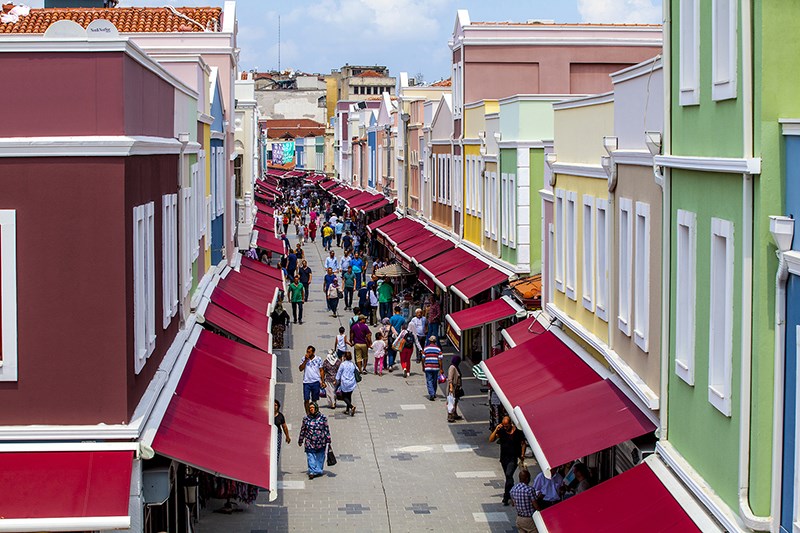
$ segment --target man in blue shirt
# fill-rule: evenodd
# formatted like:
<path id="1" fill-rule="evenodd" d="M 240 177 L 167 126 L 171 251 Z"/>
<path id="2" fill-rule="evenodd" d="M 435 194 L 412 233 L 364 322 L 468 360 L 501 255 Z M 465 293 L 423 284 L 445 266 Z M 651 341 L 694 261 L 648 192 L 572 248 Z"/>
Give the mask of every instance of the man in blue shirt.
<path id="1" fill-rule="evenodd" d="M 348 232 L 347 230 L 342 238 L 342 246 L 346 253 L 353 249 L 353 240 L 351 235 L 349 231 Z"/>
<path id="2" fill-rule="evenodd" d="M 293 250 L 291 250 L 287 257 L 287 264 L 286 268 L 288 276 L 291 280 L 294 278 L 297 265 L 297 256 Z"/>
<path id="3" fill-rule="evenodd" d="M 337 246 L 341 247 L 341 241 L 344 230 L 344 223 L 340 220 L 339 219 L 335 225 L 335 233 L 337 242 Z"/>
<path id="4" fill-rule="evenodd" d="M 327 272 L 323 280 L 323 289 L 325 294 L 327 294 L 328 287 L 337 279 L 336 275 L 332 268 L 328 267 Z"/>
<path id="5" fill-rule="evenodd" d="M 341 266 L 338 259 L 337 259 L 333 250 L 331 250 L 329 257 L 326 258 L 324 262 L 324 267 L 327 269 L 331 269 L 335 272 L 338 272 L 340 270 Z"/>
<path id="6" fill-rule="evenodd" d="M 529 470 L 521 470 L 519 476 L 519 482 L 510 491 L 510 495 L 517 514 L 516 523 L 518 531 L 523 532 L 536 532 L 537 529 L 531 515 L 535 512 L 536 500 L 535 490 L 529 485 L 531 477 Z"/>

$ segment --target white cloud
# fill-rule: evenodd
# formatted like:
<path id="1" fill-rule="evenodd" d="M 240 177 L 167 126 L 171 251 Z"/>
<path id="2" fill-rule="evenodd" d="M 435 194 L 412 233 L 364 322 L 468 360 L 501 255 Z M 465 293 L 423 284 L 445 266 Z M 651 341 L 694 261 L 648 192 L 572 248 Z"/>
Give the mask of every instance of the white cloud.
<path id="1" fill-rule="evenodd" d="M 660 23 L 662 18 L 661 0 L 577 0 L 577 8 L 583 22 L 626 23 Z"/>

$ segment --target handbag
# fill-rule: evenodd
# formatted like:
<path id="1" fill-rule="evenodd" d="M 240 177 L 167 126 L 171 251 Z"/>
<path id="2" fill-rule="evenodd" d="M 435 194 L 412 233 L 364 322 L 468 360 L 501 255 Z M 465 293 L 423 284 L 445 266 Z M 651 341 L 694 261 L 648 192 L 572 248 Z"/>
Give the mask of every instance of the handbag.
<path id="1" fill-rule="evenodd" d="M 465 395 L 463 388 L 460 386 L 456 388 L 454 392 L 454 397 L 457 399 L 459 399 Z"/>
<path id="2" fill-rule="evenodd" d="M 327 466 L 331 467 L 337 464 L 337 460 L 331 445 L 329 443 L 328 447 L 327 456 Z"/>
<path id="3" fill-rule="evenodd" d="M 356 367 L 354 371 L 354 375 L 356 383 L 360 383 L 362 380 L 362 376 L 360 372 L 357 367 Z"/>
<path id="4" fill-rule="evenodd" d="M 327 388 L 320 388 L 319 397 L 322 398 L 326 397 L 327 396 L 326 389 Z"/>

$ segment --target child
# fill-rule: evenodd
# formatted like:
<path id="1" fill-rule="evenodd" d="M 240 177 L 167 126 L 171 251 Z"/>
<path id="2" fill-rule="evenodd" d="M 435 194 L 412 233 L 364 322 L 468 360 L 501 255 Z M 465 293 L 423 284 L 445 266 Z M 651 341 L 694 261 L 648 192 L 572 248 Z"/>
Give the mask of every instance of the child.
<path id="1" fill-rule="evenodd" d="M 302 229 L 302 235 L 300 238 L 300 243 L 303 244 L 308 240 L 309 236 L 309 230 L 307 225 L 303 224 Z"/>
<path id="2" fill-rule="evenodd" d="M 336 343 L 335 347 L 337 356 L 339 359 L 343 358 L 348 346 L 353 346 L 345 333 L 345 328 L 342 326 L 338 329 L 339 333 L 336 338 Z"/>
<path id="3" fill-rule="evenodd" d="M 377 332 L 375 336 L 376 340 L 372 344 L 374 360 L 374 370 L 375 374 L 382 376 L 384 358 L 386 354 L 386 345 L 383 339 L 383 335 L 381 332 Z"/>

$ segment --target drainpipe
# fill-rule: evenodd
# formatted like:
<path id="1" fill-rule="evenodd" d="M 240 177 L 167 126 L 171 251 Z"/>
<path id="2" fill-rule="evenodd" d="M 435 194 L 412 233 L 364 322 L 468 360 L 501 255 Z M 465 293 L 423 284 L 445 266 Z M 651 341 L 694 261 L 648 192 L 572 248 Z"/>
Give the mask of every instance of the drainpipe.
<path id="1" fill-rule="evenodd" d="M 753 237 L 753 175 L 743 173 L 743 233 L 742 334 L 741 348 L 742 352 L 740 445 L 739 450 L 739 514 L 746 526 L 754 531 L 771 531 L 772 516 L 759 516 L 754 513 L 749 503 L 751 418 L 752 368 L 752 273 Z M 753 127 L 754 129 L 752 83 L 752 39 L 751 0 L 742 0 L 741 5 L 742 35 L 742 87 L 743 109 L 743 158 L 750 158 L 754 157 Z M 772 494 L 773 499 L 777 496 Z"/>
<path id="2" fill-rule="evenodd" d="M 671 243 L 672 227 L 671 204 L 671 170 L 663 167 L 662 212 L 662 269 L 661 273 L 662 285 L 661 332 L 661 366 L 659 410 L 660 426 L 658 432 L 659 440 L 668 440 L 668 388 L 670 372 L 670 317 Z M 664 53 L 662 59 L 664 102 L 666 103 L 663 124 L 662 147 L 661 152 L 665 154 L 671 154 L 671 113 L 672 109 L 671 88 L 672 81 L 671 70 L 671 53 Z M 671 0 L 663 0 L 663 44 L 665 52 L 671 49 Z"/>
<path id="3" fill-rule="evenodd" d="M 180 198 L 180 193 L 184 187 L 184 164 L 185 150 L 188 144 L 190 137 L 188 132 L 179 132 L 178 139 L 181 145 L 179 157 L 178 188 Z M 183 232 L 178 231 L 177 239 L 179 256 L 179 264 L 180 276 L 178 276 L 179 282 L 178 293 L 181 294 L 185 283 L 184 277 L 185 275 L 185 270 L 180 260 L 182 247 L 185 244 L 180 240 Z M 181 297 L 178 301 L 179 328 L 183 329 L 185 325 L 185 298 Z M 179 220 L 184 224 L 184 213 L 179 210 Z M 178 202 L 178 206 L 183 206 L 184 209 L 188 209 L 182 202 Z"/>
<path id="4" fill-rule="evenodd" d="M 794 220 L 788 217 L 780 216 L 770 216 L 770 232 L 777 247 L 776 254 L 779 262 L 776 276 L 775 295 L 774 384 L 773 413 L 773 435 L 772 498 L 771 513 L 777 523 L 780 515 L 780 490 L 782 482 L 783 424 L 784 381 L 785 371 L 784 361 L 786 316 L 786 291 L 788 276 L 788 266 L 784 254 L 790 249 L 793 237 L 794 227 Z"/>

